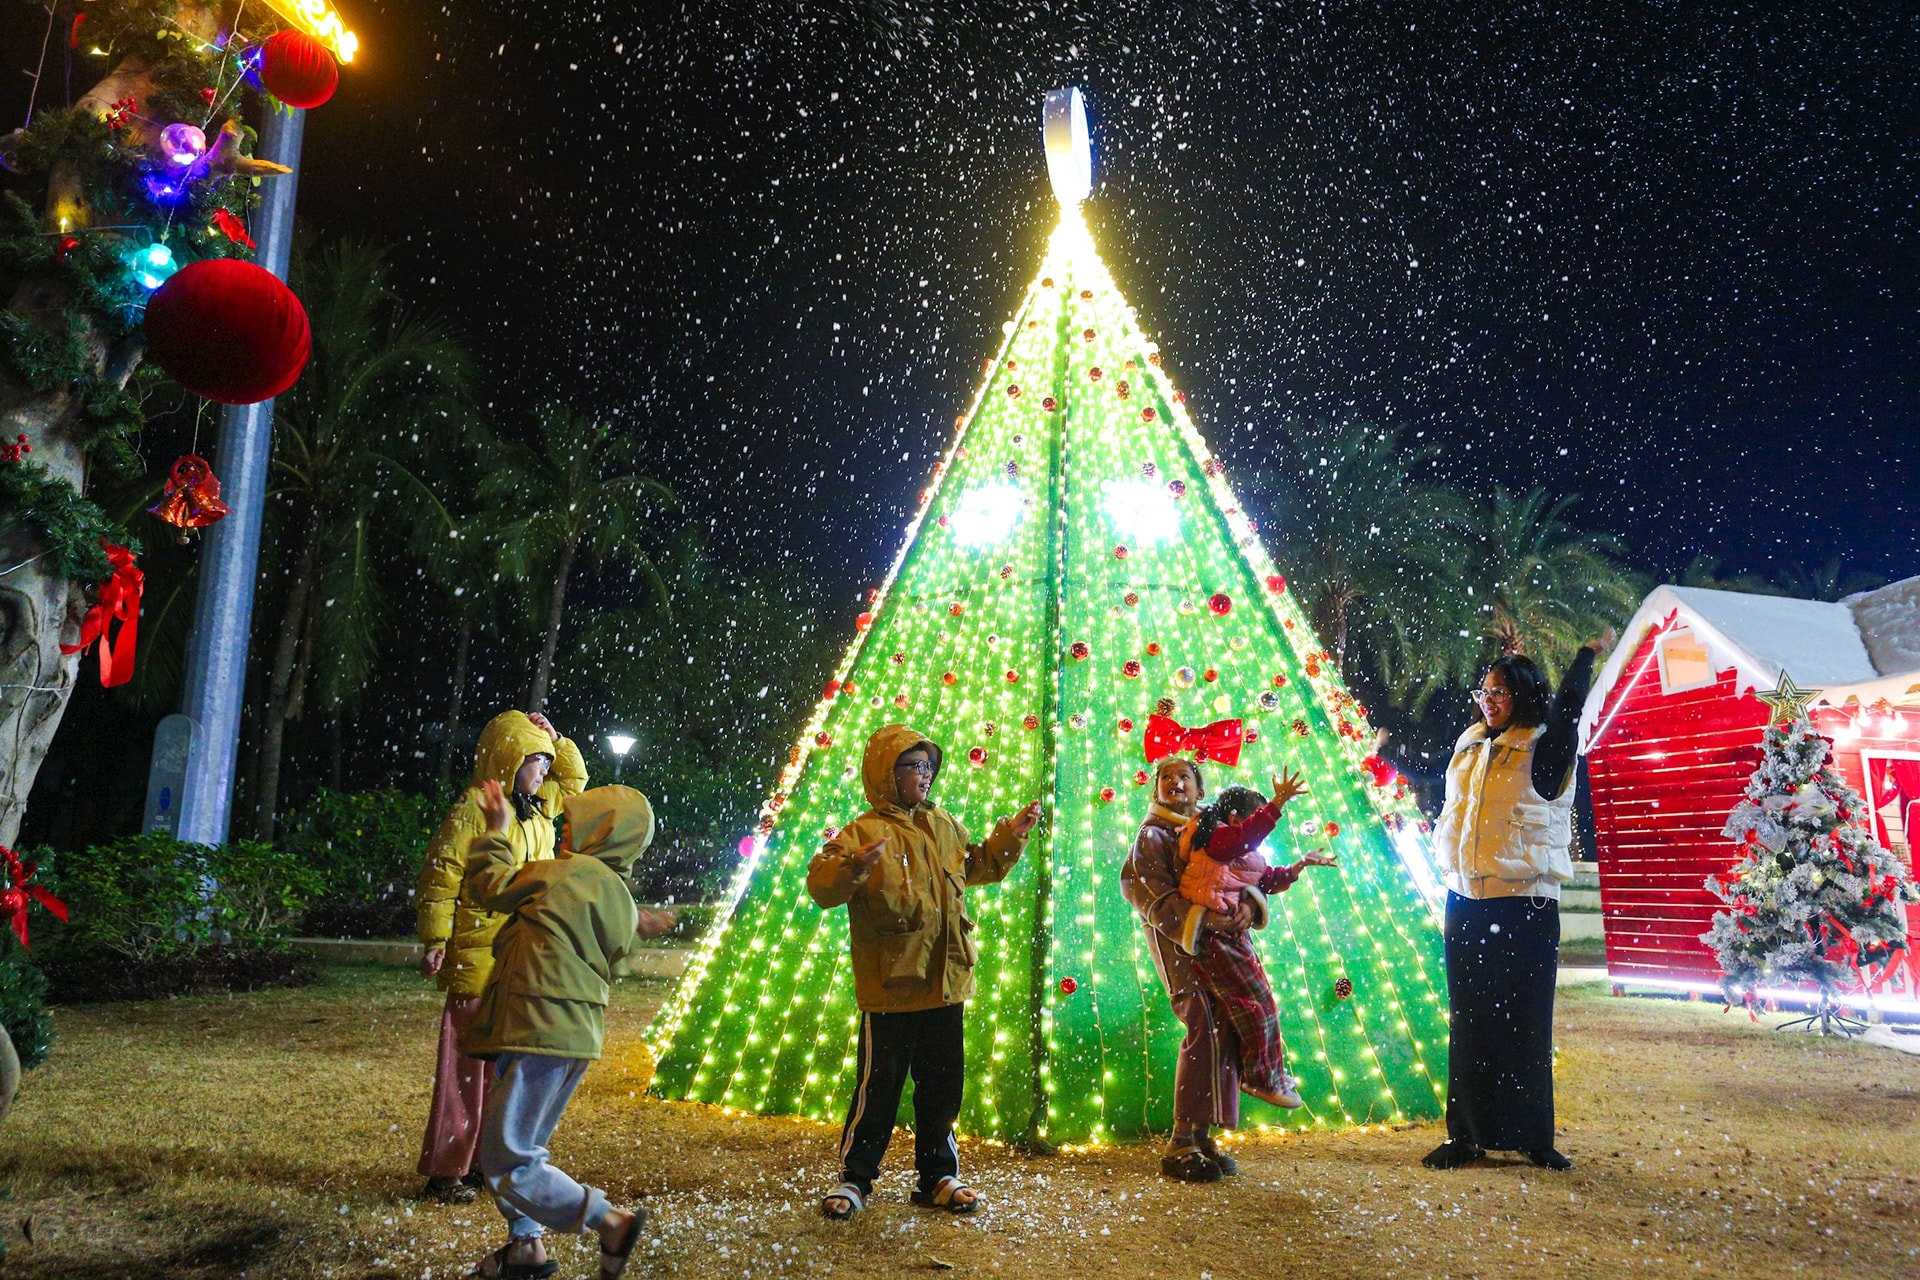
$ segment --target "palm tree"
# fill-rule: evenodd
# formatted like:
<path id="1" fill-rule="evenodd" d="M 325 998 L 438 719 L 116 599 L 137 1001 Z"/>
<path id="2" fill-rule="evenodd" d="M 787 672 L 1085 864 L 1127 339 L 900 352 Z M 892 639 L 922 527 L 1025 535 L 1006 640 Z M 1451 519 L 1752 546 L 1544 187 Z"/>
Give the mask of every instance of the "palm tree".
<path id="1" fill-rule="evenodd" d="M 1623 546 L 1616 537 L 1577 531 L 1564 518 L 1578 500 L 1575 495 L 1556 499 L 1540 488 L 1520 498 L 1500 489 L 1480 508 L 1471 572 L 1481 623 L 1480 634 L 1506 652 L 1527 652 L 1551 668 L 1564 665 L 1590 636 L 1607 626 L 1618 626 L 1631 614 L 1643 594 L 1644 583 L 1619 561 Z"/>
<path id="2" fill-rule="evenodd" d="M 1827 601 L 1838 601 L 1850 595 L 1873 589 L 1884 584 L 1886 579 L 1882 576 L 1862 571 L 1844 572 L 1840 557 L 1834 556 L 1818 566 L 1810 569 L 1801 565 L 1791 565 L 1782 569 L 1778 577 L 1779 589 L 1788 595 L 1800 598 Z"/>
<path id="3" fill-rule="evenodd" d="M 540 655 L 532 675 L 526 705 L 528 712 L 542 711 L 547 702 L 570 579 L 575 569 L 623 558 L 647 579 L 661 602 L 668 598 L 667 588 L 641 542 L 655 531 L 655 512 L 678 504 L 672 489 L 642 473 L 637 438 L 562 404 L 544 406 L 536 415 L 538 446 L 516 444 L 503 449 L 479 488 L 482 499 L 498 502 L 509 516 L 497 533 L 501 567 L 512 577 L 523 578 L 539 566 L 549 573 L 552 581 Z"/>
<path id="4" fill-rule="evenodd" d="M 407 311 L 389 285 L 385 248 L 351 239 L 300 254 L 293 282 L 307 309 L 313 332 L 313 355 L 301 380 L 277 405 L 273 467 L 282 545 L 291 546 L 273 630 L 255 771 L 254 825 L 260 839 L 270 839 L 274 828 L 287 723 L 303 714 L 310 682 L 336 722 L 377 658 L 383 595 L 378 570 L 385 547 L 425 525 L 451 526 L 445 507 L 407 462 L 449 441 L 461 425 L 470 377 L 466 355 L 439 321 Z"/>
<path id="5" fill-rule="evenodd" d="M 1408 447 L 1399 431 L 1359 422 L 1293 422 L 1267 465 L 1259 470 L 1250 488 L 1268 511 L 1277 542 L 1276 557 L 1292 578 L 1294 592 L 1307 604 L 1318 635 L 1344 671 L 1351 649 L 1364 655 L 1395 701 L 1418 702 L 1424 691 L 1457 675 L 1457 646 L 1444 622 L 1464 588 L 1458 534 L 1469 522 L 1469 505 L 1454 489 L 1422 480 L 1439 452 L 1431 446 Z"/>

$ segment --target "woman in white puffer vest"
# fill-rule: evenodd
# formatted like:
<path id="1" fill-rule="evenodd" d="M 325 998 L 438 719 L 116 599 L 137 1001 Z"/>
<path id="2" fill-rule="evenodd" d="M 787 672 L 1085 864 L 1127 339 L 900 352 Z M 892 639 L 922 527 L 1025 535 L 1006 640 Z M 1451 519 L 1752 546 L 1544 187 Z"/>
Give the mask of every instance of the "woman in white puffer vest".
<path id="1" fill-rule="evenodd" d="M 1459 738 L 1447 771 L 1445 804 L 1434 831 L 1435 862 L 1446 883 L 1445 950 L 1451 1017 L 1446 1141 L 1423 1159 L 1430 1168 L 1454 1168 L 1480 1158 L 1490 1149 L 1522 1152 L 1536 1165 L 1560 1170 L 1572 1165 L 1555 1147 L 1552 1081 L 1552 1016 L 1558 958 L 1560 885 L 1570 878 L 1577 726 L 1597 651 L 1610 642 L 1610 634 L 1583 647 L 1551 702 L 1546 678 L 1528 657 L 1510 654 L 1494 662 L 1473 694 L 1477 719 Z"/>

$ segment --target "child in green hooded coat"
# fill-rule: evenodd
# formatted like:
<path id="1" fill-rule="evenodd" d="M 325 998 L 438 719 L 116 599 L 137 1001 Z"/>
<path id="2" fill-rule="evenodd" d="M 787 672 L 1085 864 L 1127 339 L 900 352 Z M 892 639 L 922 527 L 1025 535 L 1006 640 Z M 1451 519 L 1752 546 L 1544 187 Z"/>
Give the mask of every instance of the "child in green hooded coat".
<path id="1" fill-rule="evenodd" d="M 458 1047 L 463 1054 L 495 1062 L 496 1078 L 484 1112 L 480 1163 L 487 1187 L 509 1225 L 510 1241 L 475 1265 L 474 1276 L 527 1280 L 544 1280 L 558 1269 L 544 1254 L 543 1229 L 599 1234 L 601 1280 L 619 1277 L 641 1233 L 645 1211 L 614 1209 L 599 1189 L 582 1185 L 550 1163 L 546 1144 L 588 1067 L 603 1051 L 605 1011 L 615 967 L 640 937 L 663 933 L 675 923 L 671 914 L 638 910 L 625 878 L 653 838 L 653 816 L 647 798 L 627 786 L 601 787 L 565 798 L 563 805 L 564 832 L 556 859 L 517 866 L 505 836 L 513 812 L 498 782 L 488 781 L 478 801 L 489 827 L 471 846 L 463 890 L 481 909 L 507 916 L 493 944 L 493 968 L 477 1010 Z"/>

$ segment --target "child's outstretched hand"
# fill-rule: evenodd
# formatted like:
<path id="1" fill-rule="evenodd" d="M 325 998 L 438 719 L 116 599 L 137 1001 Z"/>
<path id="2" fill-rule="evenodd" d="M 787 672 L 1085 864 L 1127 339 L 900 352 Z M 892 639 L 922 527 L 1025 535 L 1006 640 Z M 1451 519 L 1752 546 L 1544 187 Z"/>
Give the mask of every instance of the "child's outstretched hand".
<path id="1" fill-rule="evenodd" d="M 1301 774 L 1293 772 L 1285 772 L 1273 779 L 1272 803 L 1283 808 L 1290 800 L 1309 793 Z"/>
<path id="2" fill-rule="evenodd" d="M 1329 853 L 1324 850 L 1317 850 L 1305 854 L 1301 857 L 1300 861 L 1303 866 L 1338 866 L 1338 855 Z"/>
<path id="3" fill-rule="evenodd" d="M 1029 834 L 1039 822 L 1042 812 L 1042 802 L 1036 799 L 1010 820 L 1013 834 L 1024 837 Z"/>
<path id="4" fill-rule="evenodd" d="M 489 778 L 482 785 L 478 803 L 481 814 L 486 821 L 488 832 L 498 834 L 508 831 L 513 811 L 500 782 Z"/>
<path id="5" fill-rule="evenodd" d="M 889 837 L 883 836 L 848 854 L 848 859 L 856 868 L 867 869 L 873 867 L 878 861 Z"/>

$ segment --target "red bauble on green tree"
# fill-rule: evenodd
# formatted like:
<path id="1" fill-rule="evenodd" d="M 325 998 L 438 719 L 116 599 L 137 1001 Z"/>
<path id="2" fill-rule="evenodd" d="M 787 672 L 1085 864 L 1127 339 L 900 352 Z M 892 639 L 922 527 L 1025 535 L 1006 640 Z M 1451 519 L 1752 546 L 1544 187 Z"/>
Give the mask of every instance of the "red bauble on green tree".
<path id="1" fill-rule="evenodd" d="M 260 266 L 234 259 L 208 259 L 193 263 L 175 273 L 150 298 L 145 319 L 148 355 L 186 390 L 223 404 L 249 404 L 275 397 L 295 383 L 310 356 L 311 336 L 306 310 L 288 287 Z"/>
<path id="2" fill-rule="evenodd" d="M 259 77 L 262 85 L 288 106 L 305 109 L 324 105 L 333 95 L 338 85 L 338 68 L 330 52 L 318 39 L 302 31 L 289 29 L 272 35 L 262 47 Z"/>

